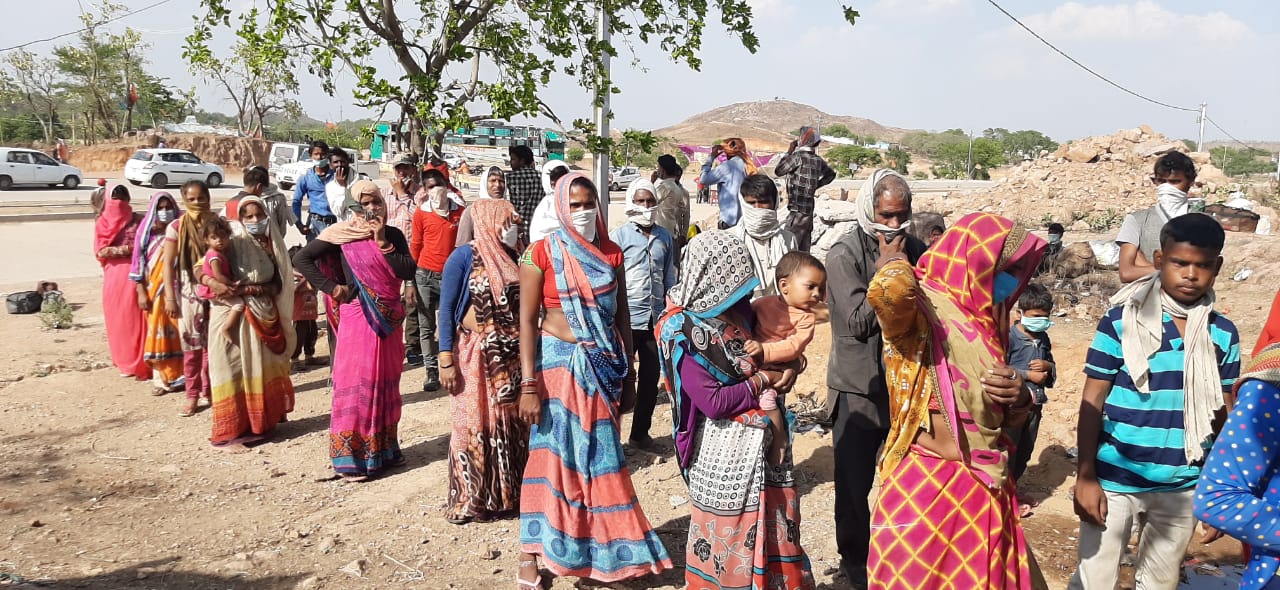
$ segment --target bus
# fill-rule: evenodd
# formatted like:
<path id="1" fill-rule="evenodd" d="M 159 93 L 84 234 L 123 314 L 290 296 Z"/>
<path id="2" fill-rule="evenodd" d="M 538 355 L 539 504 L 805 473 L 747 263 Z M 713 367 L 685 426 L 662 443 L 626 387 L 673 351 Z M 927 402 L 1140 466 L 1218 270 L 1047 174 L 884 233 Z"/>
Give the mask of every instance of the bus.
<path id="1" fill-rule="evenodd" d="M 445 135 L 442 151 L 447 155 L 455 155 L 476 163 L 501 165 L 508 162 L 507 148 L 516 145 L 526 145 L 532 150 L 536 164 L 540 165 L 548 160 L 565 160 L 565 139 L 558 132 L 533 126 L 511 124 L 495 120 L 484 120 L 476 123 L 470 129 L 460 128 Z"/>

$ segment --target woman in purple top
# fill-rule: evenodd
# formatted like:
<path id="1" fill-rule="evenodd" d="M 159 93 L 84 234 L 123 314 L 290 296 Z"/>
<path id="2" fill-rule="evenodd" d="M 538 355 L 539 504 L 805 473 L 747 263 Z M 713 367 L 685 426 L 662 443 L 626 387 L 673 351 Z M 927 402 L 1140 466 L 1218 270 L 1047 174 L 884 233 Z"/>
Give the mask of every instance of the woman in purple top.
<path id="1" fill-rule="evenodd" d="M 686 583 L 691 587 L 736 587 L 808 589 L 815 585 L 799 537 L 800 513 L 790 450 L 776 468 L 764 461 L 772 439 L 766 414 L 759 408 L 758 394 L 769 388 L 789 388 L 795 374 L 760 370 L 744 349 L 753 319 L 749 298 L 758 284 L 744 244 L 728 231 L 709 231 L 698 235 L 685 247 L 681 280 L 668 292 L 669 307 L 658 325 L 664 386 L 672 401 L 677 456 L 690 490 L 691 519 L 686 551 Z"/>

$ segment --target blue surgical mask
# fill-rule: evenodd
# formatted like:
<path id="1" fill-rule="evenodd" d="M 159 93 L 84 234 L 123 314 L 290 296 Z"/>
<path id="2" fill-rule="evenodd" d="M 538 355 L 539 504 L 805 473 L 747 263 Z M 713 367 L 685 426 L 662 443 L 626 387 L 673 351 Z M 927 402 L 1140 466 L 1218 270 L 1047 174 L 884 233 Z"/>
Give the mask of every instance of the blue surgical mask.
<path id="1" fill-rule="evenodd" d="M 1039 333 L 1047 331 L 1053 324 L 1050 318 L 1046 317 L 1032 317 L 1024 315 L 1021 319 L 1022 326 L 1029 332 Z"/>
<path id="2" fill-rule="evenodd" d="M 165 210 L 157 210 L 157 219 L 162 223 L 168 223 L 172 221 L 175 217 L 175 211 L 171 209 Z"/>
<path id="3" fill-rule="evenodd" d="M 1048 244 L 1056 244 L 1061 243 L 1062 239 L 1062 234 L 1048 234 Z"/>
<path id="4" fill-rule="evenodd" d="M 268 219 L 263 219 L 255 223 L 244 223 L 246 229 L 249 234 L 255 236 L 259 236 L 266 235 L 268 230 Z"/>
<path id="5" fill-rule="evenodd" d="M 1000 272 L 995 277 L 993 287 L 993 304 L 998 304 L 1003 302 L 1009 298 L 1016 290 L 1019 284 L 1018 279 L 1012 275 L 1006 272 Z"/>

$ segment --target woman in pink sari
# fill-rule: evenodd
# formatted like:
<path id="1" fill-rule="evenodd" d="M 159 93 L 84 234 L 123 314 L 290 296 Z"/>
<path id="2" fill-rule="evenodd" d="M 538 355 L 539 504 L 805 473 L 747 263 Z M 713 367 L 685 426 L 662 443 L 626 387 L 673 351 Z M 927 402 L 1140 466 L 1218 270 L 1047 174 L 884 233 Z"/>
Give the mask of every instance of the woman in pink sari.
<path id="1" fill-rule="evenodd" d="M 104 319 L 112 361 L 121 372 L 121 376 L 145 380 L 151 378 L 151 369 L 143 360 L 144 335 L 146 324 L 145 313 L 138 307 L 134 286 L 129 277 L 136 234 L 144 216 L 131 210 L 129 191 L 124 185 L 116 184 L 105 189 L 99 214 L 95 221 L 94 253 L 105 273 L 102 290 Z"/>
<path id="2" fill-rule="evenodd" d="M 332 373 L 333 388 L 330 433 L 330 455 L 335 471 L 349 482 L 367 481 L 372 474 L 404 463 L 398 440 L 398 424 L 401 414 L 400 379 L 405 350 L 402 334 L 405 308 L 400 297 L 404 282 L 413 278 L 416 267 L 404 235 L 398 229 L 386 226 L 386 205 L 379 190 L 358 185 L 352 192 L 358 194 L 364 215 L 329 227 L 295 255 L 294 264 L 307 280 L 338 303 L 340 317 Z"/>

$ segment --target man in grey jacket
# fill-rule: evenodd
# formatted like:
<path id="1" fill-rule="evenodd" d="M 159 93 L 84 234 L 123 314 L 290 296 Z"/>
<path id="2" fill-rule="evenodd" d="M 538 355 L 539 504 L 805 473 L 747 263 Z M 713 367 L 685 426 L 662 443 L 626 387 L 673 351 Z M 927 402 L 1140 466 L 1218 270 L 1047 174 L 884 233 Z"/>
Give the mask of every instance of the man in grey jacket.
<path id="1" fill-rule="evenodd" d="M 884 378 L 883 345 L 878 319 L 866 299 L 867 286 L 878 269 L 877 262 L 899 255 L 914 265 L 927 248 L 924 243 L 907 232 L 911 217 L 911 192 L 906 179 L 890 170 L 877 170 L 859 192 L 855 208 L 859 224 L 830 250 L 826 262 L 828 273 L 828 299 L 832 332 L 832 350 L 828 365 L 828 411 L 833 419 L 836 541 L 841 558 L 841 569 L 855 588 L 866 588 L 870 517 L 867 499 L 873 485 L 879 448 L 886 438 L 889 427 L 888 395 Z"/>

